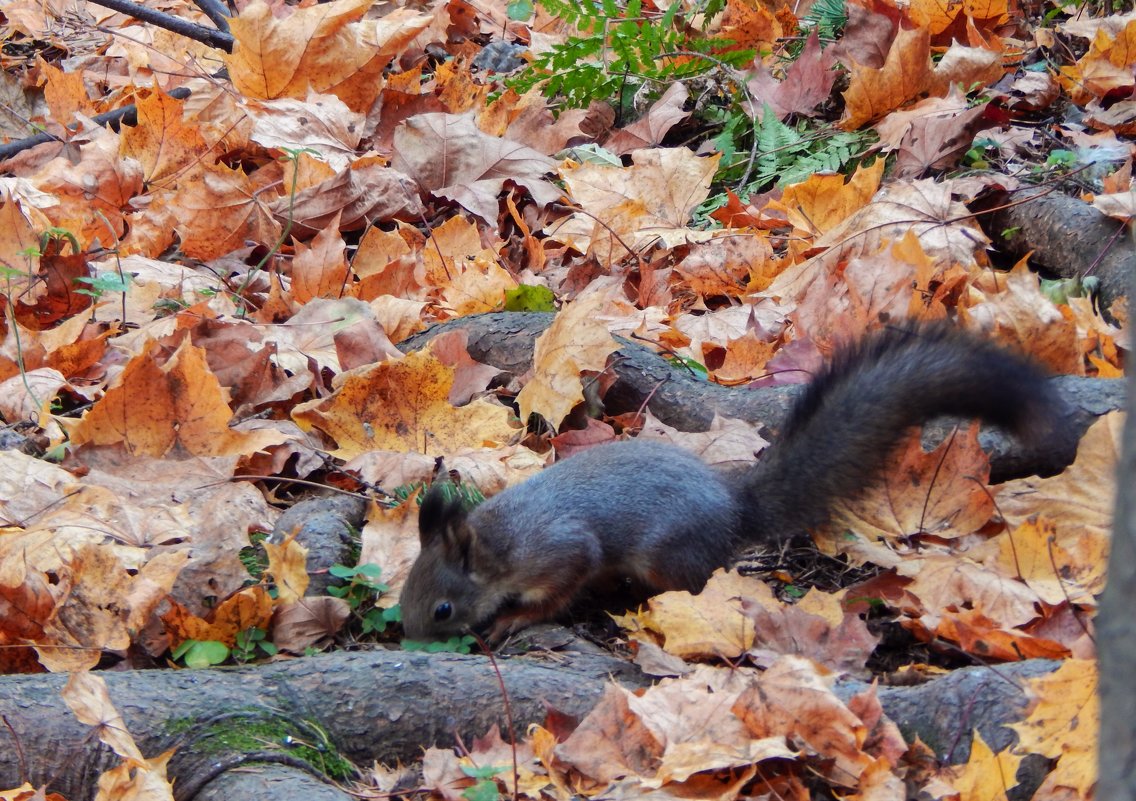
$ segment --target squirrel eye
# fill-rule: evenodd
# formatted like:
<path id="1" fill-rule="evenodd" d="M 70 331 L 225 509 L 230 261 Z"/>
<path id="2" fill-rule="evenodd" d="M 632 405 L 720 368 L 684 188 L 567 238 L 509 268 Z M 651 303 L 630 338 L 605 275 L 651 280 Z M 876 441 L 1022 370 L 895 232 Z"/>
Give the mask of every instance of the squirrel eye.
<path id="1" fill-rule="evenodd" d="M 435 622 L 442 622 L 450 618 L 453 612 L 453 608 L 450 602 L 446 601 L 436 605 L 433 615 Z"/>

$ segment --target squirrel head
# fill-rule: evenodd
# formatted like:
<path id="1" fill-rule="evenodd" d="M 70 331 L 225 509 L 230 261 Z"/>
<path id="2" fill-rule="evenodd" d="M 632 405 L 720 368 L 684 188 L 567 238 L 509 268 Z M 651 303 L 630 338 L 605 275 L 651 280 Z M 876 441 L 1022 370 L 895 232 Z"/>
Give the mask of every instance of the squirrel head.
<path id="1" fill-rule="evenodd" d="M 454 636 L 473 631 L 490 622 L 505 600 L 494 588 L 489 579 L 493 569 L 485 570 L 475 526 L 471 524 L 471 517 L 449 481 L 438 481 L 433 484 L 422 501 L 419 514 L 420 553 L 410 571 L 400 598 L 404 629 L 408 639 L 424 641 L 446 640 Z"/>

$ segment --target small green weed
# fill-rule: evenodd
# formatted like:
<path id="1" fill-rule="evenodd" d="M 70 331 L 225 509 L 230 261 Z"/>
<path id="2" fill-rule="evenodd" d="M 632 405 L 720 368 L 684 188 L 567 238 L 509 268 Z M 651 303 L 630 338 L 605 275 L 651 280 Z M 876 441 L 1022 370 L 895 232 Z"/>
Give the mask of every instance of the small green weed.
<path id="1" fill-rule="evenodd" d="M 390 624 L 401 621 L 401 611 L 398 605 L 387 608 L 378 607 L 377 602 L 380 595 L 389 589 L 387 585 L 380 582 L 381 568 L 372 563 L 350 567 L 338 564 L 328 569 L 331 575 L 346 582 L 343 586 L 327 588 L 328 594 L 344 599 L 348 604 L 352 613 L 360 622 L 364 634 L 380 633 L 385 631 Z"/>

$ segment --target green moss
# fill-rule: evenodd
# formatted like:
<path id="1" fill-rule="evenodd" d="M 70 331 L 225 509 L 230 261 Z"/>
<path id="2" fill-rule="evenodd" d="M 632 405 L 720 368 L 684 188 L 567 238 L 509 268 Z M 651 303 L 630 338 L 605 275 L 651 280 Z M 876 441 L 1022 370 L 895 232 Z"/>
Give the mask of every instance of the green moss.
<path id="1" fill-rule="evenodd" d="M 325 730 L 314 722 L 271 717 L 265 717 L 264 710 L 237 711 L 221 720 L 204 723 L 191 719 L 173 719 L 166 725 L 170 733 L 183 736 L 192 732 L 192 746 L 199 752 L 207 755 L 218 754 L 253 754 L 260 752 L 280 751 L 305 762 L 331 779 L 342 781 L 356 776 L 356 768 L 338 753 Z"/>

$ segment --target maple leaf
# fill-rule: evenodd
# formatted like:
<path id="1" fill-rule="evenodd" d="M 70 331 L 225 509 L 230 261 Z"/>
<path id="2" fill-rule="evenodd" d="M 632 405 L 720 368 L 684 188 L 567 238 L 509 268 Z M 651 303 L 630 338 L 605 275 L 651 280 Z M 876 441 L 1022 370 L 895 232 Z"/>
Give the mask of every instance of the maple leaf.
<path id="1" fill-rule="evenodd" d="M 1091 798 L 1097 777 L 1097 758 L 1100 709 L 1097 691 L 1099 679 L 1096 663 L 1090 660 L 1066 660 L 1051 674 L 1027 680 L 1028 688 L 1036 701 L 1026 719 L 1010 726 L 1019 736 L 1016 753 L 1038 753 L 1057 761 L 1056 767 L 1046 777 L 1038 791 L 1046 797 L 1055 797 L 1064 790 L 1071 790 L 1077 798 Z"/>
<path id="2" fill-rule="evenodd" d="M 82 724 L 96 727 L 99 739 L 121 757 L 138 761 L 144 760 L 141 753 L 129 732 L 124 720 L 111 701 L 105 682 L 101 677 L 85 672 L 76 672 L 71 675 L 61 694 L 64 701 Z"/>
<path id="3" fill-rule="evenodd" d="M 533 377 L 516 397 L 522 421 L 534 413 L 542 415 L 553 427 L 558 427 L 574 406 L 584 399 L 581 372 L 586 371 L 600 372 L 605 368 L 608 356 L 618 347 L 605 326 L 594 318 L 603 303 L 602 296 L 594 295 L 585 299 L 579 299 L 563 308 L 548 329 L 537 338 L 534 348 Z"/>
<path id="4" fill-rule="evenodd" d="M 422 190 L 457 203 L 487 222 L 495 225 L 498 215 L 498 196 L 507 180 L 525 188 L 537 203 L 546 205 L 559 200 L 560 191 L 543 178 L 556 167 L 551 159 L 525 145 L 486 134 L 477 127 L 472 114 L 459 115 L 435 113 L 418 115 L 405 121 L 395 130 L 391 167 L 410 176 Z"/>
<path id="5" fill-rule="evenodd" d="M 672 127 L 688 118 L 691 112 L 684 110 L 684 105 L 689 97 L 689 91 L 683 82 L 675 82 L 669 86 L 665 92 L 640 119 L 630 125 L 615 132 L 605 143 L 605 148 L 614 153 L 622 155 L 642 148 L 649 148 L 660 144 L 667 133 Z"/>
<path id="6" fill-rule="evenodd" d="M 846 107 L 841 126 L 846 130 L 854 130 L 869 121 L 880 117 L 923 93 L 931 83 L 930 39 L 928 30 L 922 27 L 906 28 L 901 27 L 892 42 L 883 65 L 879 69 L 852 63 L 848 89 L 843 92 Z"/>
<path id="7" fill-rule="evenodd" d="M 191 613 L 175 601 L 170 601 L 170 609 L 160 616 L 174 648 L 187 640 L 222 642 L 231 648 L 235 645 L 237 635 L 252 628 L 267 630 L 273 611 L 273 600 L 264 586 L 256 585 L 241 590 L 225 599 L 209 614 L 208 619 L 203 619 Z"/>
<path id="8" fill-rule="evenodd" d="M 122 442 L 129 453 L 141 456 L 164 456 L 177 446 L 192 455 L 220 455 L 250 453 L 284 441 L 282 436 L 272 431 L 240 432 L 228 427 L 231 415 L 225 392 L 207 366 L 204 351 L 185 341 L 164 365 L 159 365 L 152 352 L 135 357 L 129 362 L 118 380 L 81 420 L 69 427 L 72 444 L 109 445 Z"/>
<path id="9" fill-rule="evenodd" d="M 360 534 L 361 544 L 358 564 L 376 564 L 382 568 L 381 581 L 389 588 L 378 600 L 378 605 L 385 607 L 393 606 L 400 594 L 411 567 L 420 550 L 418 531 L 418 495 L 413 495 L 390 510 L 372 507 L 370 515 Z"/>
<path id="10" fill-rule="evenodd" d="M 573 199 L 589 213 L 576 214 L 547 228 L 546 233 L 551 238 L 569 245 L 581 252 L 594 254 L 606 263 L 611 263 L 647 246 L 659 243 L 672 247 L 685 242 L 710 239 L 711 233 L 687 228 L 692 212 L 709 194 L 710 183 L 719 163 L 719 156 L 700 157 L 685 148 L 637 150 L 630 154 L 634 162 L 631 167 L 613 167 L 589 163 L 564 165 L 559 170 Z"/>
<path id="11" fill-rule="evenodd" d="M 449 453 L 465 448 L 481 447 L 490 442 L 505 442 L 513 436 L 515 430 L 508 424 L 509 412 L 503 407 L 481 399 L 456 409 L 447 400 L 454 378 L 454 371 L 429 353 L 415 352 L 401 360 L 384 362 L 344 373 L 331 397 L 296 405 L 291 416 L 305 431 L 317 427 L 337 443 L 336 456 L 348 459 L 371 450 L 382 449 L 428 453 Z"/>
<path id="12" fill-rule="evenodd" d="M 995 754 L 976 730 L 973 735 L 969 760 L 965 765 L 947 768 L 943 771 L 943 776 L 960 794 L 960 801 L 975 801 L 980 798 L 990 801 L 1005 801 L 1007 797 L 1006 790 L 1015 784 L 1018 767 L 1022 758 L 1006 750 Z"/>
<path id="13" fill-rule="evenodd" d="M 943 538 L 957 537 L 977 531 L 991 519 L 995 504 L 986 488 L 989 477 L 989 460 L 979 445 L 977 424 L 943 441 L 933 452 L 924 452 L 918 432 L 911 433 L 893 457 L 893 465 L 861 496 L 853 500 L 837 502 L 831 523 L 818 538 L 818 545 L 831 552 L 847 551 L 853 542 L 892 541 L 918 534 L 929 534 Z M 855 541 L 846 532 L 856 532 Z"/>
<path id="14" fill-rule="evenodd" d="M 1033 515 L 1040 515 L 1055 526 L 1056 544 L 1084 567 L 1076 572 L 1084 576 L 1085 586 L 1096 592 L 1102 587 L 1104 558 L 1111 535 L 1116 487 L 1114 479 L 1119 461 L 1123 415 L 1111 412 L 1097 420 L 1083 437 L 1074 463 L 1059 475 L 1044 479 L 1034 477 L 1006 482 L 999 492 L 999 509 L 1012 525 L 1021 526 Z"/>
<path id="15" fill-rule="evenodd" d="M 292 196 L 284 195 L 268 206 L 282 225 L 291 219 L 296 237 L 313 236 L 336 222 L 338 230 L 349 231 L 357 230 L 371 223 L 400 216 L 419 216 L 425 211 L 413 189 L 409 177 L 387 166 L 360 160 L 312 185 L 303 187 Z M 367 234 L 378 236 L 384 233 L 372 227 Z"/>
<path id="16" fill-rule="evenodd" d="M 306 567 L 306 561 L 308 550 L 291 536 L 281 543 L 267 541 L 263 543 L 268 560 L 268 565 L 265 572 L 273 577 L 277 591 L 277 598 L 280 603 L 291 603 L 303 598 L 310 580 Z"/>
<path id="17" fill-rule="evenodd" d="M 199 126 L 184 118 L 185 101 L 176 99 L 159 90 L 137 101 L 138 125 L 122 129 L 121 154 L 137 160 L 142 167 L 146 182 L 153 188 L 167 182 L 176 182 L 181 172 L 194 165 L 209 149 Z"/>
<path id="18" fill-rule="evenodd" d="M 265 203 L 261 201 L 251 179 L 241 169 L 231 169 L 219 163 L 203 167 L 197 180 L 181 185 L 167 203 L 177 216 L 176 228 L 182 248 L 187 255 L 206 260 L 222 256 L 240 248 L 249 240 L 266 243 L 274 242 L 279 238 L 280 228 Z"/>
<path id="19" fill-rule="evenodd" d="M 329 646 L 351 616 L 351 607 L 344 599 L 326 596 L 300 598 L 296 602 L 277 604 L 272 620 L 271 642 L 282 650 L 302 655 L 308 648 L 324 648 Z"/>
<path id="20" fill-rule="evenodd" d="M 747 88 L 753 100 L 746 100 L 743 106 L 752 114 L 760 114 L 764 106 L 768 106 L 779 119 L 784 119 L 792 114 L 814 115 L 817 106 L 829 98 L 837 76 L 835 69 L 836 59 L 832 49 L 821 50 L 819 33 L 814 29 L 809 35 L 799 56 L 787 69 L 783 80 L 777 81 L 764 66 L 758 68 L 756 74 L 747 81 Z"/>
<path id="21" fill-rule="evenodd" d="M 247 4 L 229 23 L 234 41 L 233 52 L 225 57 L 230 78 L 237 89 L 247 97 L 268 100 L 283 98 L 305 98 L 310 90 L 335 95 L 353 111 L 364 113 L 370 109 L 382 86 L 382 73 L 397 53 L 430 23 L 431 16 L 411 9 L 397 9 L 378 19 L 364 20 L 363 15 L 371 5 L 370 0 L 338 0 L 306 8 L 297 8 L 289 15 L 276 19 L 270 6 L 260 0 Z"/>

